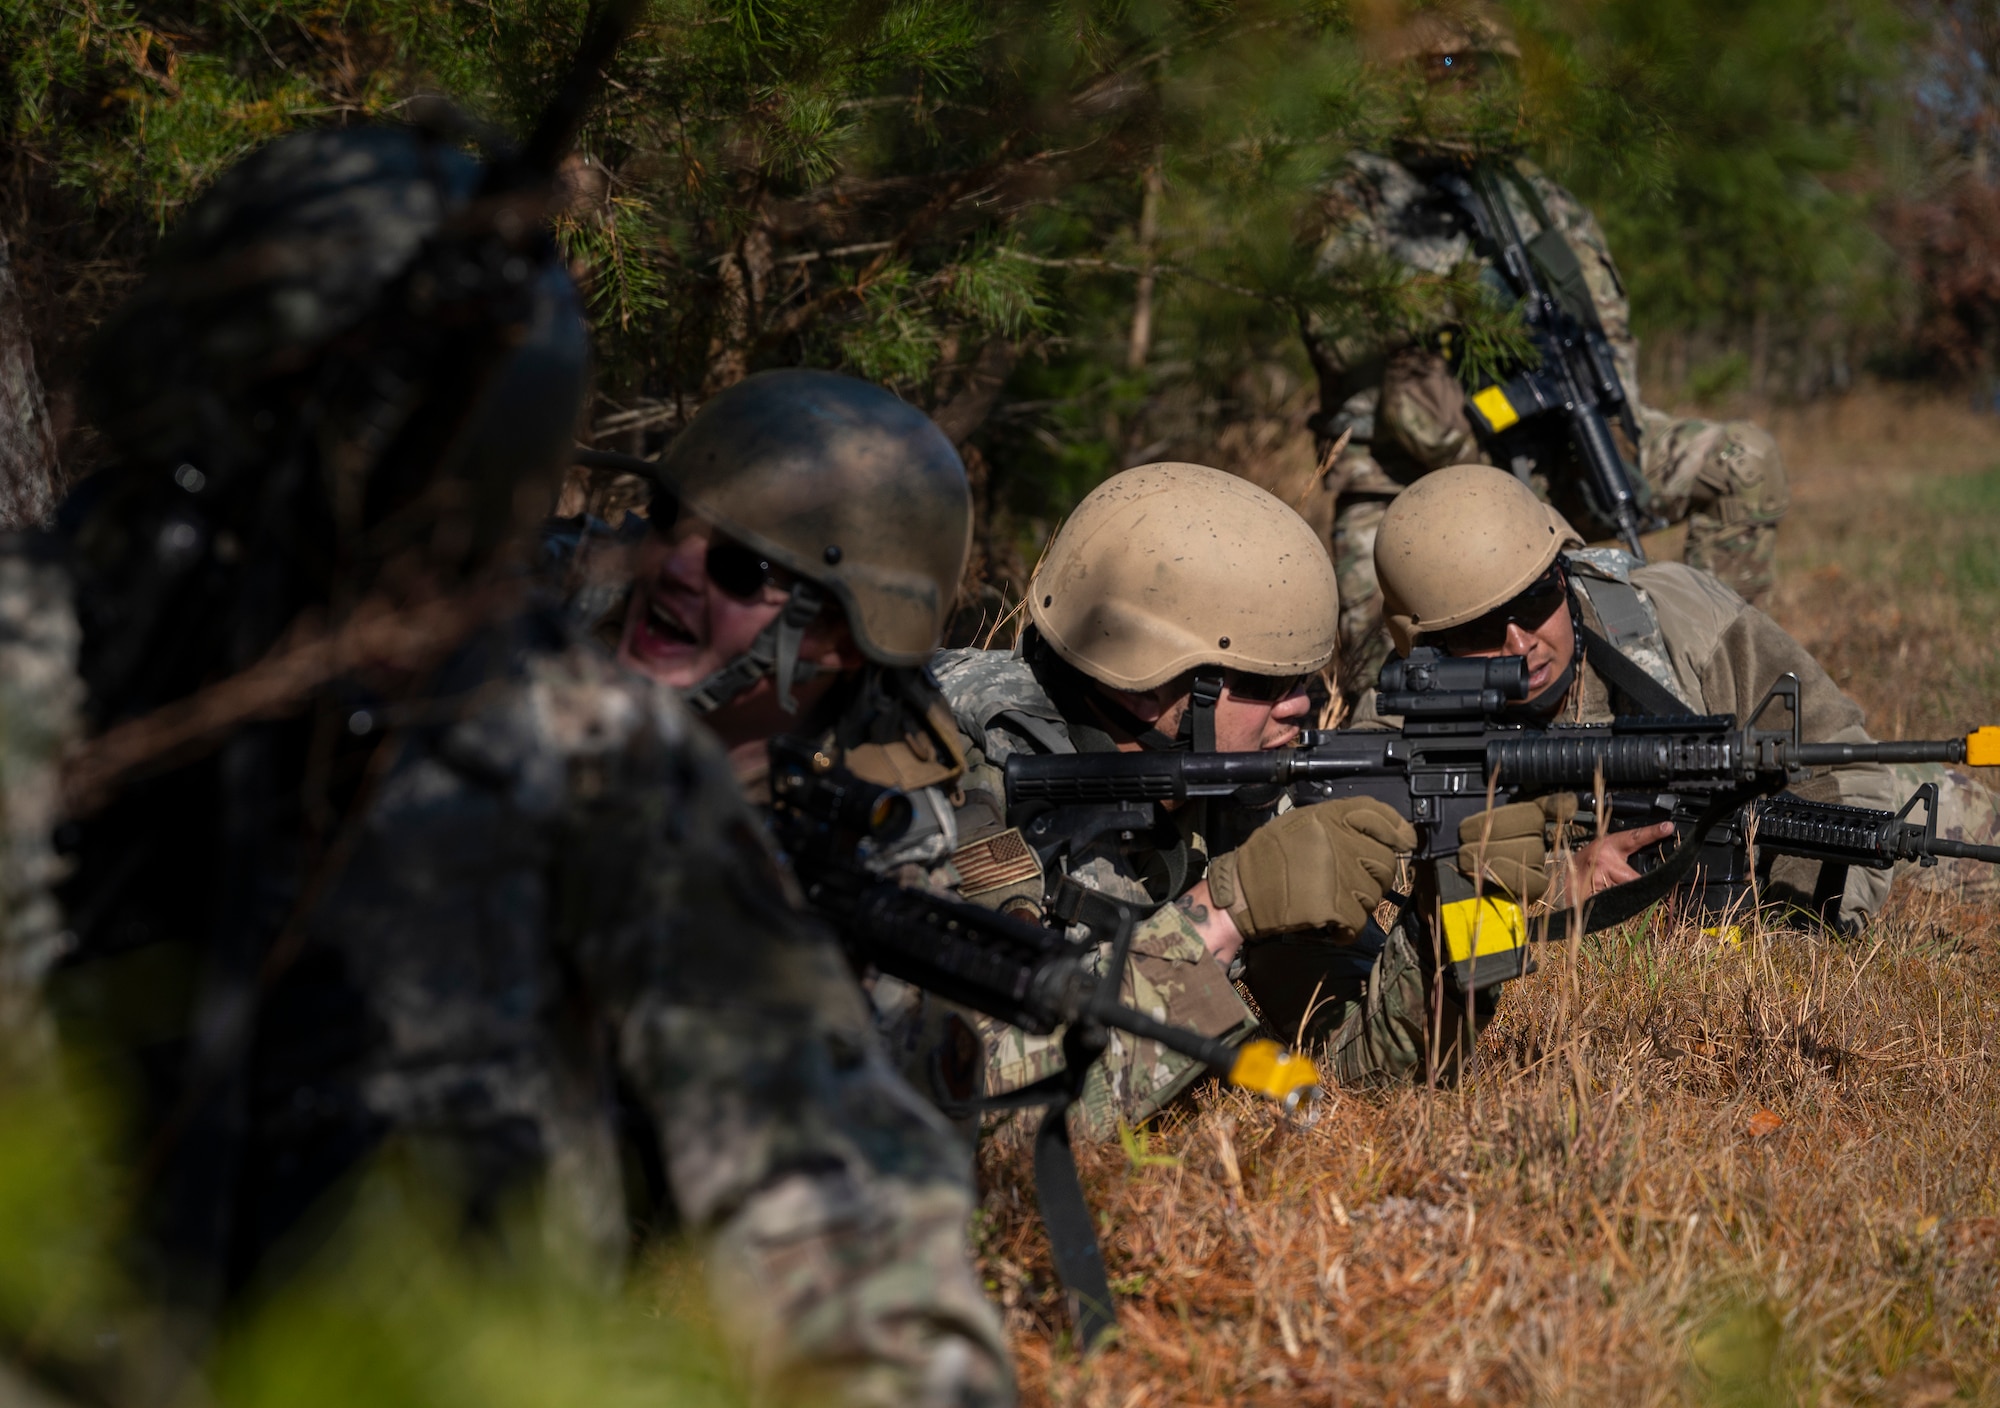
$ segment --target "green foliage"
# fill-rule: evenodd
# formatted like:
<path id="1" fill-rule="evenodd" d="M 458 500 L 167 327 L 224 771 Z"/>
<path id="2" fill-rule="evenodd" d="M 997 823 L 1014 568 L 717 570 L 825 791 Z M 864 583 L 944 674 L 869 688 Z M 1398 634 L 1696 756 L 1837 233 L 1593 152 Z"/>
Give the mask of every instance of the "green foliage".
<path id="1" fill-rule="evenodd" d="M 704 1314 L 702 1286 L 680 1257 L 664 1253 L 644 1266 L 621 1295 L 526 1227 L 500 1245 L 461 1236 L 411 1171 L 385 1162 L 362 1182 L 336 1235 L 280 1289 L 234 1313 L 201 1371 L 221 1408 L 352 1408 L 452 1408 L 470 1401 L 508 1408 L 587 1404 L 610 1408 L 667 1402 L 691 1408 L 731 1408 L 748 1400 Z M 100 1108 L 46 1068 L 0 1054 L 0 1395 L 13 1371 L 46 1378 L 95 1402 L 156 1401 L 187 1369 L 123 1280 L 114 1248 L 125 1206 L 106 1173 Z"/>
<path id="2" fill-rule="evenodd" d="M 34 1068 L 10 1050 L 0 1055 L 0 1184 L 0 1344 L 28 1342 L 58 1354 L 84 1349 L 82 1328 L 113 1303 L 115 1283 L 106 1249 L 114 1194 L 92 1156 L 100 1129 L 93 1107 L 68 1097 L 50 1073 Z M 11 1030 L 1 1032 L 11 1045 L 19 1036 Z"/>
<path id="3" fill-rule="evenodd" d="M 1475 377 L 1521 355 L 1519 316 L 1465 277 L 1362 264 L 1326 275 L 1311 248 L 1320 190 L 1352 152 L 1409 143 L 1536 152 L 1601 208 L 1645 331 L 1878 306 L 1880 261 L 1837 177 L 1861 157 L 1882 63 L 1897 33 L 1884 0 L 1512 0 L 1525 57 L 1470 84 L 1437 86 L 1369 61 L 1367 40 L 1391 12 L 1342 0 L 657 0 L 618 59 L 582 146 L 593 164 L 559 226 L 598 328 L 603 391 L 620 407 L 683 404 L 752 369 L 807 362 L 850 368 L 935 408 L 966 392 L 983 349 L 1004 344 L 1016 370 L 982 442 L 998 474 L 985 507 L 1046 516 L 1133 455 L 1236 415 L 1246 368 L 1277 364 L 1303 377 L 1302 322 L 1385 344 L 1417 327 L 1455 326 L 1461 372 Z M 66 193 L 69 249 L 85 265 L 126 229 L 157 231 L 222 167 L 259 140 L 303 124 L 397 117 L 413 94 L 442 92 L 504 131 L 525 132 L 577 40 L 586 0 L 99 0 L 76 5 L 0 0 L 0 117 L 22 179 Z"/>
<path id="4" fill-rule="evenodd" d="M 1732 351 L 1709 360 L 1692 370 L 1688 379 L 1688 390 L 1697 402 L 1704 404 L 1716 403 L 1746 387 L 1750 378 L 1750 366 L 1748 358 L 1740 352 Z"/>
<path id="5" fill-rule="evenodd" d="M 1926 486 L 1920 501 L 1936 515 L 1938 526 L 1926 544 L 1928 551 L 1914 555 L 1916 570 L 1942 579 L 1985 619 L 2000 616 L 2000 467 L 1981 474 L 1940 480 Z"/>
<path id="6" fill-rule="evenodd" d="M 1896 59 L 1910 30 L 1886 0 L 1522 0 L 1544 66 L 1577 96 L 1575 137 L 1549 151 L 1559 170 L 1596 209 L 1619 258 L 1641 334 L 1668 329 L 1745 327 L 1760 314 L 1801 330 L 1820 314 L 1864 326 L 1885 316 L 1893 271 L 1866 218 L 1869 198 L 1850 173 L 1870 158 L 1872 139 L 1893 96 Z M 1649 142 L 1586 140 L 1636 110 L 1654 129 Z"/>

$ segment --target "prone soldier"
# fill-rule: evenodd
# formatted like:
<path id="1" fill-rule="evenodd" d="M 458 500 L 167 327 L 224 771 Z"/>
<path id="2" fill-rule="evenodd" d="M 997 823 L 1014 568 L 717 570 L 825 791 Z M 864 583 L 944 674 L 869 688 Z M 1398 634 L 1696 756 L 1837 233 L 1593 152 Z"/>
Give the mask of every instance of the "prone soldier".
<path id="1" fill-rule="evenodd" d="M 1589 398 L 1601 402 L 1606 451 L 1637 467 L 1636 508 L 1688 526 L 1683 558 L 1755 605 L 1774 583 L 1775 534 L 1789 503 L 1782 459 L 1770 435 L 1751 423 L 1677 418 L 1641 402 L 1628 299 L 1597 220 L 1570 192 L 1480 131 L 1511 131 L 1512 67 L 1521 56 L 1504 20 L 1491 6 L 1476 6 L 1454 18 L 1423 12 L 1383 38 L 1382 61 L 1419 70 L 1431 87 L 1422 108 L 1449 129 L 1455 115 L 1466 129 L 1414 134 L 1389 154 L 1357 153 L 1324 194 L 1317 240 L 1320 268 L 1339 278 L 1385 264 L 1407 278 L 1473 275 L 1497 310 L 1528 298 L 1527 278 L 1549 292 L 1558 317 L 1571 318 L 1596 355 Z M 1341 685 L 1349 700 L 1371 688 L 1388 651 L 1372 547 L 1391 501 L 1407 486 L 1443 466 L 1478 460 L 1521 472 L 1575 521 L 1606 537 L 1622 529 L 1585 491 L 1559 405 L 1537 413 L 1534 397 L 1512 396 L 1504 380 L 1478 395 L 1454 311 L 1412 336 L 1315 322 L 1305 340 L 1318 377 L 1320 405 L 1314 424 L 1322 446 L 1341 451 L 1299 508 L 1331 544 L 1342 588 Z M 1511 257 L 1502 244 L 1510 232 L 1520 238 Z"/>
<path id="2" fill-rule="evenodd" d="M 680 1227 L 701 1238 L 720 1322 L 762 1395 L 866 1404 L 1007 1402 L 1012 1393 L 1005 1349 L 967 1258 L 968 1169 L 951 1130 L 890 1068 L 838 946 L 797 911 L 715 744 L 670 694 L 567 636 L 557 605 L 534 596 L 510 564 L 522 515 L 546 511 L 585 386 L 586 335 L 576 297 L 521 185 L 484 173 L 447 135 L 357 128 L 289 137 L 252 154 L 196 205 L 97 344 L 92 379 L 101 424 L 120 455 L 65 507 L 95 779 L 67 835 L 69 939 L 45 985 L 63 1042 L 131 1100 L 121 1148 L 140 1200 L 134 1265 L 194 1356 L 220 1320 L 334 1236 L 355 1179 L 388 1158 L 419 1171 L 472 1236 L 502 1236 L 522 1217 L 584 1266 L 615 1276 L 638 1230 Z"/>
<path id="3" fill-rule="evenodd" d="M 1599 724 L 1619 715 L 1724 714 L 1746 721 L 1781 674 L 1799 678 L 1800 734 L 1806 742 L 1869 743 L 1861 712 L 1797 640 L 1713 575 L 1683 563 L 1640 564 L 1620 550 L 1585 548 L 1565 519 L 1511 474 L 1482 465 L 1460 465 L 1430 473 L 1391 503 L 1373 550 L 1395 648 L 1402 655 L 1421 643 L 1461 657 L 1522 655 L 1530 671 L 1523 719 L 1550 724 Z M 1918 784 L 1939 787 L 1939 834 L 1978 844 L 2000 843 L 2000 810 L 1992 793 L 1968 775 L 1939 765 L 1863 763 L 1828 769 L 1789 789 L 1806 800 L 1895 811 Z M 1779 855 L 1773 861 L 1765 898 L 1817 912 L 1852 930 L 1882 907 L 1895 872 L 1852 867 L 1834 893 L 1824 894 L 1819 861 Z M 1587 894 L 1637 877 L 1630 857 L 1671 833 L 1670 823 L 1611 832 L 1591 847 L 1577 882 Z M 1996 892 L 1995 871 L 1974 861 L 1948 861 L 1917 871 L 1923 882 L 1983 895 Z M 1558 882 L 1551 903 L 1577 898 Z M 1363 701 L 1358 723 L 1372 717 L 1372 699 Z"/>
<path id="4" fill-rule="evenodd" d="M 754 806 L 769 807 L 770 744 L 782 736 L 870 784 L 896 788 L 911 801 L 912 823 L 896 842 L 870 851 L 876 871 L 918 883 L 958 845 L 952 797 L 965 764 L 957 727 L 929 669 L 969 553 L 973 503 L 962 463 L 947 438 L 923 413 L 877 385 L 818 369 L 762 372 L 712 397 L 646 472 L 655 490 L 621 622 L 620 659 L 680 693 L 728 745 L 737 776 Z M 877 977 L 869 985 L 882 1033 L 904 1073 L 942 1106 L 961 1107 L 980 1093 L 980 1040 L 964 1013 L 896 979 Z"/>
<path id="5" fill-rule="evenodd" d="M 1330 563 L 1308 524 L 1273 496 L 1239 478 L 1196 464 L 1157 464 L 1120 472 L 1087 496 L 1055 536 L 1030 585 L 1026 625 L 1013 651 L 961 649 L 938 656 L 937 676 L 969 741 L 957 848 L 937 880 L 973 901 L 1072 923 L 1110 896 L 1148 912 L 1133 941 L 1136 1000 L 1169 1013 L 1174 1021 L 1222 1036 L 1250 1030 L 1259 1020 L 1225 978 L 1238 959 L 1253 993 L 1290 993 L 1286 950 L 1305 941 L 1319 954 L 1361 935 L 1395 874 L 1396 854 L 1416 844 L 1411 826 L 1382 802 L 1360 797 L 1286 810 L 1269 818 L 1202 803 L 1105 810 L 1009 811 L 1003 773 L 1010 756 L 1145 750 L 1241 751 L 1288 747 L 1308 712 L 1306 680 L 1332 659 L 1338 595 Z M 1343 1083 L 1398 1078 L 1450 1065 L 1454 1054 L 1431 1041 L 1433 1030 L 1456 1042 L 1463 1016 L 1431 961 L 1399 935 L 1359 968 L 1370 994 L 1337 1024 L 1309 1024 L 1288 1013 L 1273 1034 L 1324 1040 L 1332 1075 Z M 1144 1041 L 1109 1052 L 1083 1101 L 1085 1129 L 1100 1137 L 1156 1112 L 1197 1078 L 1199 1067 Z M 1061 1056 L 1054 1041 L 1004 1029 L 990 1032 L 989 1086 L 1005 1091 L 1047 1073 Z M 1541 875 L 1540 837 L 1515 848 L 1527 863 L 1505 862 L 1515 887 Z M 1453 1009 L 1437 1022 L 1436 1001 Z"/>

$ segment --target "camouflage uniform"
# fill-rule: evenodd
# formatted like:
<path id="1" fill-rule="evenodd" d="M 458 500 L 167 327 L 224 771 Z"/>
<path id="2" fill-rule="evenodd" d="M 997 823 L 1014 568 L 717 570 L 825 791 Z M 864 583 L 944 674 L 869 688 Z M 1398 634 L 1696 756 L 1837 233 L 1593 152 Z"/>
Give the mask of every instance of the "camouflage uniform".
<path id="1" fill-rule="evenodd" d="M 1626 554 L 1612 548 L 1569 553 L 1586 623 L 1697 712 L 1747 717 L 1782 673 L 1795 673 L 1801 682 L 1801 734 L 1812 741 L 1870 742 L 1859 706 L 1843 693 L 1808 651 L 1771 619 L 1712 576 L 1681 564 L 1638 565 Z M 1986 844 L 2000 844 L 2000 811 L 1993 793 L 1965 772 L 1936 765 L 1869 765 L 1835 768 L 1790 789 L 1803 797 L 1896 811 L 1922 782 L 1939 785 L 1939 835 Z M 1902 862 L 1890 872 L 1851 868 L 1840 911 L 1843 921 L 1862 922 L 1879 910 L 1894 880 L 1908 876 L 1924 887 L 1982 896 L 2000 893 L 1997 868 L 1970 861 L 1946 861 L 1933 868 Z M 1609 692 L 1587 662 L 1581 667 L 1569 721 L 1600 724 L 1614 717 Z M 1811 895 L 1818 863 L 1784 856 L 1774 861 L 1772 883 L 1781 895 Z M 1635 600 L 1642 616 L 1621 622 L 1621 605 Z"/>
<path id="2" fill-rule="evenodd" d="M 1041 902 L 1045 882 L 1040 872 L 1002 874 L 1005 855 L 1023 853 L 1005 824 L 1004 762 L 1012 753 L 1070 750 L 1070 730 L 1024 660 L 1008 651 L 961 649 L 940 652 L 933 667 L 967 742 L 957 821 L 959 849 L 932 876 L 933 887 L 993 905 L 1017 893 Z M 1252 1031 L 1258 1023 L 1211 956 L 1188 914 L 1172 902 L 1200 877 L 1206 854 L 1201 831 L 1206 807 L 1188 806 L 1169 818 L 1191 860 L 1178 887 L 1164 882 L 1161 853 L 1102 838 L 1066 860 L 1066 874 L 1087 888 L 1151 910 L 1135 927 L 1121 998 L 1139 1011 L 1217 1037 L 1232 1038 Z M 1113 1136 L 1120 1120 L 1135 1124 L 1161 1109 L 1202 1074 L 1197 1062 L 1115 1031 L 1103 1059 L 1093 1068 L 1077 1112 L 1083 1130 L 1093 1139 Z M 1040 1037 L 982 1018 L 988 1095 L 1016 1089 L 1063 1066 L 1059 1034 Z M 1079 926 L 1071 937 L 1089 937 Z"/>
<path id="3" fill-rule="evenodd" d="M 40 1006 L 33 994 L 63 945 L 61 915 L 50 891 L 62 869 L 50 841 L 59 803 L 56 761 L 75 733 L 82 690 L 74 672 L 79 632 L 67 607 L 66 578 L 45 541 L 33 535 L 0 537 L 0 1043 L 15 1051 L 41 1043 Z"/>
<path id="4" fill-rule="evenodd" d="M 1859 709 L 1781 627 L 1711 576 L 1679 563 L 1642 566 L 1616 549 L 1588 549 L 1567 554 L 1582 619 L 1691 710 L 1744 716 L 1760 702 L 1769 684 L 1786 671 L 1799 675 L 1803 735 L 1814 740 L 1867 742 Z M 1424 1077 L 1433 1031 L 1454 1032 L 1465 1014 L 1448 986 L 1438 988 L 1416 946 L 1399 924 L 1385 937 L 1377 931 L 1354 944 L 1330 945 L 1307 940 L 1252 954 L 1251 988 L 1267 1011 L 1296 1021 L 1313 989 L 1320 993 L 1305 1032 L 1325 1045 L 1327 1073 L 1344 1085 Z M 1939 835 L 2000 845 L 2000 798 L 1964 772 L 1931 765 L 1888 767 L 1866 765 L 1834 769 L 1793 789 L 1806 798 L 1894 811 L 1924 781 L 1940 785 Z M 2000 867 L 1946 860 L 1932 869 L 1901 863 L 1891 872 L 1850 868 L 1840 908 L 1841 920 L 1859 924 L 1880 908 L 1894 879 L 1910 877 L 1919 885 L 1972 898 L 2000 895 Z M 1563 723 L 1605 723 L 1615 716 L 1610 689 L 1587 661 L 1581 661 Z M 1818 862 L 1781 856 L 1773 862 L 1767 894 L 1776 901 L 1805 902 L 1816 889 Z M 1381 723 L 1371 692 L 1361 696 L 1353 723 L 1359 727 Z M 1488 990 L 1473 1006 L 1475 1032 L 1493 1015 L 1498 990 Z M 1448 1072 L 1456 1052 L 1447 1047 L 1437 1064 Z"/>
<path id="5" fill-rule="evenodd" d="M 419 725 L 395 736 L 352 854 L 301 916 L 299 945 L 261 993 L 229 1257 L 239 1275 L 260 1264 L 364 1162 L 391 1151 L 417 1155 L 477 1225 L 529 1211 L 549 1243 L 610 1271 L 626 1258 L 634 1231 L 659 1213 L 706 1234 L 717 1312 L 764 1388 L 859 1404 L 1004 1402 L 1010 1395 L 1004 1344 L 965 1255 L 970 1173 L 962 1145 L 887 1065 L 850 972 L 829 936 L 798 917 L 719 752 L 666 691 L 621 670 L 594 647 L 565 645 L 553 612 L 533 612 L 472 639 L 440 674 Z M 119 878 L 50 985 L 67 1037 L 166 1070 L 157 1034 L 174 1026 L 186 984 L 134 986 L 198 963 L 205 933 L 144 877 Z M 657 1210 L 628 1203 L 620 1148 L 660 1176 Z M 72 893 L 81 901 L 101 877 L 83 873 Z"/>
<path id="6" fill-rule="evenodd" d="M 1388 501 L 1416 477 L 1447 464 L 1488 461 L 1466 413 L 1465 392 L 1441 351 L 1448 327 L 1388 336 L 1319 324 L 1309 331 L 1307 345 L 1319 375 L 1322 440 L 1350 437 L 1336 464 L 1298 507 L 1329 542 L 1340 575 L 1343 690 L 1351 697 L 1370 686 L 1388 652 L 1371 550 Z M 1754 604 L 1773 584 L 1776 527 L 1789 503 L 1783 467 L 1772 437 L 1751 423 L 1678 419 L 1641 404 L 1627 296 L 1597 222 L 1575 198 L 1523 160 L 1517 168 L 1575 254 L 1639 424 L 1638 465 L 1660 515 L 1688 525 L 1684 561 L 1714 574 Z M 1358 153 L 1324 197 L 1319 264 L 1334 275 L 1384 261 L 1408 276 L 1444 277 L 1468 265 L 1510 305 L 1516 297 L 1476 244 L 1469 221 L 1453 198 L 1404 162 Z M 1543 228 L 1540 215 L 1509 181 L 1500 181 L 1526 240 Z M 1537 485 L 1578 523 L 1589 522 L 1579 499 L 1563 485 Z"/>

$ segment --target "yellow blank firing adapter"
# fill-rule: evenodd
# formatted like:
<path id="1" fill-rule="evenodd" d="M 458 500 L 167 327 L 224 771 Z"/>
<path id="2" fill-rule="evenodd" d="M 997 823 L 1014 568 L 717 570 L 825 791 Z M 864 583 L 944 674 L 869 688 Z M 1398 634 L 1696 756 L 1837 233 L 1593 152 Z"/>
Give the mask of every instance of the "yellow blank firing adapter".
<path id="1" fill-rule="evenodd" d="M 1972 766 L 2000 766 L 2000 727 L 1984 726 L 1966 737 L 1966 764 Z"/>
<path id="2" fill-rule="evenodd" d="M 1239 1049 L 1228 1076 L 1230 1083 L 1280 1102 L 1286 1111 L 1310 1122 L 1319 1093 L 1319 1077 L 1313 1062 L 1269 1040 L 1259 1039 L 1245 1042 Z"/>

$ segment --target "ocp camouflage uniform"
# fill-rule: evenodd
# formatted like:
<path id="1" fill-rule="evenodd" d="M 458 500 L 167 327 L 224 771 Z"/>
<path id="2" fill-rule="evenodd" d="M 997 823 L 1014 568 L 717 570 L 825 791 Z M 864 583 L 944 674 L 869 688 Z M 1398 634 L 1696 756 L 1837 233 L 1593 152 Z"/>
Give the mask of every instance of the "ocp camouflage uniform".
<path id="1" fill-rule="evenodd" d="M 1871 742 L 1859 705 L 1841 691 L 1810 653 L 1773 620 L 1712 575 L 1682 564 L 1641 565 L 1617 549 L 1592 549 L 1568 554 L 1583 603 L 1584 621 L 1698 713 L 1722 713 L 1746 720 L 1781 674 L 1794 673 L 1800 681 L 1801 736 L 1810 741 Z M 1828 769 L 1788 789 L 1803 798 L 1897 811 L 1920 783 L 1933 782 L 1940 787 L 1939 834 L 1986 844 L 2000 844 L 2000 811 L 1991 792 L 1967 774 L 1942 766 L 1861 764 Z M 1996 893 L 1994 867 L 1956 860 L 1931 869 L 1902 862 L 1890 872 L 1851 867 L 1839 910 L 1843 922 L 1862 923 L 1881 909 L 1894 879 L 1909 875 L 1926 887 L 1961 888 L 1972 894 Z M 1599 675 L 1584 662 L 1565 722 L 1603 723 L 1615 716 L 1611 696 Z M 1819 863 L 1793 856 L 1774 860 L 1770 887 L 1774 898 L 1803 900 L 1813 893 Z"/>
<path id="2" fill-rule="evenodd" d="M 965 649 L 940 652 L 932 665 L 966 740 L 967 771 L 961 784 L 957 821 L 959 849 L 931 878 L 934 888 L 994 906 L 1017 894 L 1041 902 L 1046 882 L 1038 871 L 1005 866 L 1006 856 L 1020 856 L 1026 847 L 1008 845 L 1005 815 L 1004 763 L 1013 753 L 1074 751 L 1070 730 L 1024 660 L 1008 651 Z M 1183 846 L 1184 868 L 1150 835 L 1134 845 L 1103 837 L 1066 860 L 1063 874 L 1090 890 L 1149 910 L 1135 926 L 1120 999 L 1153 1017 L 1226 1039 L 1249 1033 L 1258 1023 L 1207 949 L 1189 914 L 1172 903 L 1200 878 L 1207 856 L 1202 830 L 1206 807 L 1191 805 L 1170 814 L 1166 823 Z M 1114 1135 L 1120 1120 L 1133 1124 L 1157 1112 L 1198 1079 L 1203 1067 L 1154 1043 L 1114 1031 L 1104 1057 L 1093 1067 L 1077 1111 L 1082 1131 L 1097 1139 Z M 988 1095 L 1011 1091 L 1063 1067 L 1059 1034 L 1037 1036 L 982 1018 Z M 1080 941 L 1090 935 L 1079 925 L 1069 932 Z"/>
<path id="3" fill-rule="evenodd" d="M 1002 1403 L 1012 1397 L 1005 1343 L 973 1276 L 965 1241 L 971 1198 L 965 1148 L 887 1065 L 855 981 L 829 935 L 799 917 L 718 749 L 666 690 L 620 669 L 597 648 L 568 644 L 552 607 L 488 628 L 460 647 L 386 748 L 351 854 L 300 911 L 297 949 L 275 964 L 257 1004 L 254 1049 L 234 1167 L 227 1272 L 239 1284 L 325 1217 L 362 1165 L 399 1153 L 431 1173 L 474 1230 L 533 1217 L 545 1244 L 614 1277 L 640 1228 L 676 1224 L 704 1235 L 717 1315 L 763 1393 L 869 1405 Z M 140 876 L 81 875 L 72 895 L 89 919 L 50 985 L 67 1041 L 149 1077 L 139 1130 L 157 1129 L 178 1098 L 161 1080 L 182 1068 L 187 1006 L 207 951 L 206 915 L 176 909 L 170 887 Z M 625 1170 L 652 1168 L 651 1199 L 629 1202 Z"/>
<path id="4" fill-rule="evenodd" d="M 1342 595 L 1341 679 L 1349 697 L 1370 686 L 1389 652 L 1372 558 L 1373 542 L 1389 500 L 1420 475 L 1449 464 L 1488 461 L 1466 412 L 1465 391 L 1450 363 L 1450 324 L 1391 334 L 1317 322 L 1306 340 L 1319 377 L 1321 412 L 1315 427 L 1327 445 L 1347 433 L 1347 447 L 1298 508 L 1331 545 Z M 1524 160 L 1517 169 L 1537 198 L 1539 213 L 1510 181 L 1500 180 L 1525 240 L 1543 230 L 1542 213 L 1574 252 L 1638 422 L 1637 462 L 1658 514 L 1688 524 L 1684 561 L 1712 573 L 1753 603 L 1766 597 L 1774 581 L 1775 528 L 1788 507 L 1788 490 L 1778 448 L 1767 433 L 1750 423 L 1678 419 L 1641 403 L 1627 296 L 1597 222 L 1575 198 Z M 1444 277 L 1468 265 L 1510 306 L 1516 296 L 1474 238 L 1473 227 L 1454 197 L 1429 183 L 1418 169 L 1382 155 L 1356 154 L 1322 199 L 1321 269 L 1335 274 L 1387 263 L 1408 277 Z M 1536 485 L 1579 525 L 1591 522 L 1574 485 L 1549 483 L 1538 469 Z"/>

